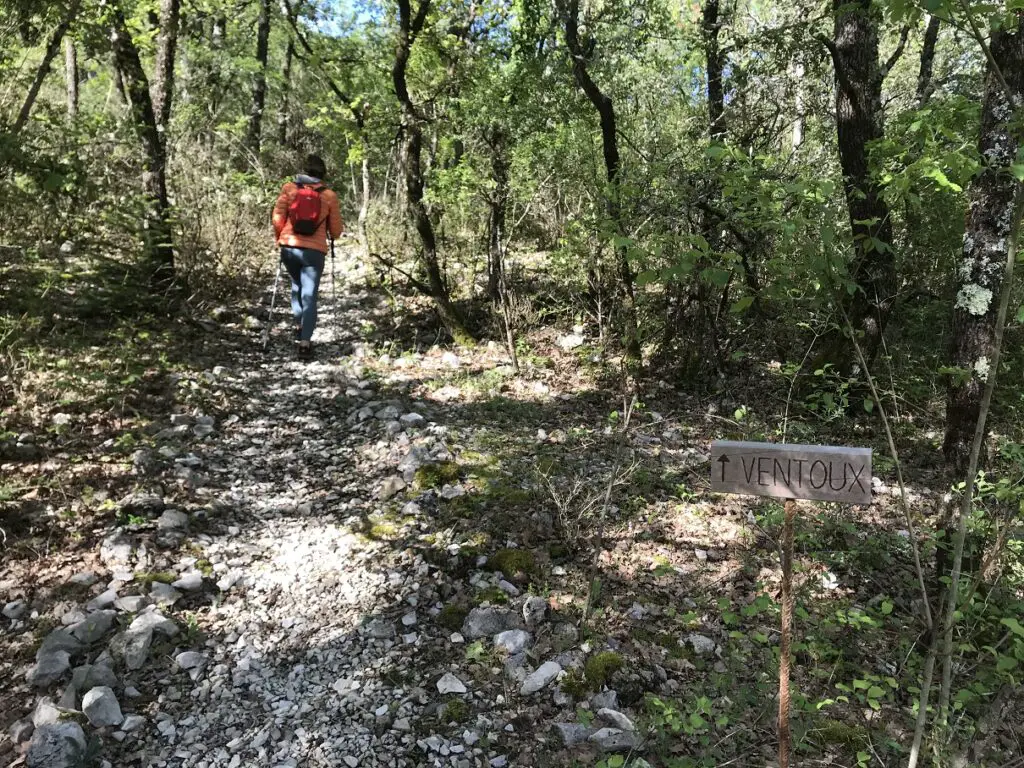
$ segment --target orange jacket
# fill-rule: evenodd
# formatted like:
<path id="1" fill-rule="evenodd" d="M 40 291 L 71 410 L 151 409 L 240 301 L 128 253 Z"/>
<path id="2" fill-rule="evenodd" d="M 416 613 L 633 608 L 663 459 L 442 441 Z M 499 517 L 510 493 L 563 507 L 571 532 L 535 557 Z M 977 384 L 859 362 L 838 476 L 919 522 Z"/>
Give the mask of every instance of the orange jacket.
<path id="1" fill-rule="evenodd" d="M 328 230 L 332 238 L 340 237 L 344 229 L 344 224 L 340 214 L 339 200 L 335 192 L 321 185 L 321 218 L 323 222 L 314 234 L 306 236 L 294 233 L 291 222 L 288 217 L 288 209 L 298 189 L 297 184 L 292 180 L 283 185 L 273 211 L 272 219 L 278 246 L 286 247 L 308 248 L 324 253 L 328 251 L 327 238 Z"/>

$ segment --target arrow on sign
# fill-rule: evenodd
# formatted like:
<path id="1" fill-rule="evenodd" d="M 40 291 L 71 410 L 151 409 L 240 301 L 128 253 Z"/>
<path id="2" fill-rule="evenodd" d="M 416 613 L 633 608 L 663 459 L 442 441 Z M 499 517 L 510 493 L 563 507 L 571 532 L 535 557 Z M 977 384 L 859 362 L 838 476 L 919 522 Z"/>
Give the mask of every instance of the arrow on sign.
<path id="1" fill-rule="evenodd" d="M 730 463 L 730 459 L 724 454 L 717 459 L 721 466 L 721 481 L 724 482 L 725 478 L 726 464 Z"/>

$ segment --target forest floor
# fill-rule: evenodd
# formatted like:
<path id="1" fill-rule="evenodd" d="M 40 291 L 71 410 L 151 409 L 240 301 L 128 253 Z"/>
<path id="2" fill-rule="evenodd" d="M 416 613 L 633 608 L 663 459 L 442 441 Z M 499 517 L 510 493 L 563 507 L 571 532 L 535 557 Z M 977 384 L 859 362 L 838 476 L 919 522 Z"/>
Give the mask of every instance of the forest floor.
<path id="1" fill-rule="evenodd" d="M 217 324 L 179 324 L 165 332 L 126 324 L 103 334 L 123 341 L 115 350 L 79 343 L 74 358 L 54 354 L 27 372 L 4 441 L 3 526 L 6 544 L 0 588 L 5 617 L 0 643 L 0 757 L 17 766 L 57 728 L 80 723 L 86 761 L 119 766 L 597 766 L 683 766 L 764 766 L 774 760 L 781 504 L 709 493 L 709 441 L 776 436 L 787 407 L 788 382 L 769 363 L 732 391 L 701 397 L 662 381 L 645 382 L 628 421 L 624 396 L 593 341 L 549 330 L 532 334 L 520 348 L 524 374 L 515 376 L 502 346 L 403 349 L 411 316 L 364 282 L 365 274 L 345 255 L 337 288 L 324 281 L 316 362 L 293 360 L 282 307 L 269 352 L 260 352 L 255 310 L 220 309 Z M 839 434 L 797 420 L 793 439 L 866 445 L 876 449 L 873 507 L 803 504 L 797 526 L 797 630 L 793 714 L 794 743 L 801 764 L 896 765 L 909 742 L 919 659 L 918 595 L 908 538 L 877 428 L 871 421 Z M 935 436 L 907 419 L 897 434 L 908 459 L 910 505 L 923 516 L 936 508 Z M 1013 718 L 984 736 L 994 754 L 1022 754 Z M 37 394 L 63 376 L 82 379 L 56 398 Z M 106 370 L 102 387 L 89 376 Z"/>

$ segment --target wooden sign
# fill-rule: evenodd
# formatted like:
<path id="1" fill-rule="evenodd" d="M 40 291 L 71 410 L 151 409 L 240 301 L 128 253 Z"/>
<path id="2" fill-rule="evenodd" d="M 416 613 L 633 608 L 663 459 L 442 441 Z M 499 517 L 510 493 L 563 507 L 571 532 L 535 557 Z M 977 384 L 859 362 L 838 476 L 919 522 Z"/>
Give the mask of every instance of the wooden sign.
<path id="1" fill-rule="evenodd" d="M 830 446 L 816 446 L 729 441 L 713 441 L 711 456 L 712 491 L 790 499 L 821 500 L 863 505 L 871 503 L 871 449 Z"/>

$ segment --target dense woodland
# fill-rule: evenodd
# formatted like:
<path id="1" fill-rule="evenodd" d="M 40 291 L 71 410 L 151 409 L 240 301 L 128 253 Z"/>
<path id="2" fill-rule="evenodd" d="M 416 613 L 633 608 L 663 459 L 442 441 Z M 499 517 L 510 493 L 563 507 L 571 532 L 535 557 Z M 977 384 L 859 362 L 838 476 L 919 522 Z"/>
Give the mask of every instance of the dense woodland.
<path id="1" fill-rule="evenodd" d="M 571 364 L 618 398 L 661 386 L 720 404 L 722 437 L 874 445 L 877 475 L 899 490 L 890 511 L 914 544 L 894 641 L 907 655 L 898 675 L 864 676 L 828 700 L 892 709 L 901 731 L 874 724 L 872 748 L 850 735 L 840 765 L 1020 765 L 1020 741 L 993 725 L 1021 703 L 1024 473 L 1023 307 L 1014 269 L 1024 198 L 1024 5 L 1018 0 L 640 0 L 397 0 L 344 3 L 311 0 L 1 0 L 0 11 L 0 401 L 8 439 L 31 427 L 34 412 L 62 395 L 46 388 L 66 369 L 89 369 L 109 354 L 124 360 L 87 408 L 123 415 L 127 400 L 163 364 L 158 349 L 236 311 L 258 328 L 276 270 L 268 214 L 280 187 L 309 152 L 324 156 L 348 226 L 343 245 L 368 270 L 367 286 L 386 295 L 394 323 L 374 329 L 377 352 L 484 347 L 500 350 L 518 376 L 545 366 L 541 342 L 560 335 L 566 351 L 588 343 Z M 704 730 L 657 720 L 661 735 L 704 743 L 706 762 L 683 762 L 669 750 L 660 765 L 728 765 Z M 0 496 L 12 511 L 21 491 L 0 478 Z M 933 501 L 913 503 L 904 486 L 933 491 Z M 1010 763 L 973 752 L 981 744 Z M 804 645 L 799 664 L 819 663 Z M 137 372 L 129 361 L 149 354 Z"/>

